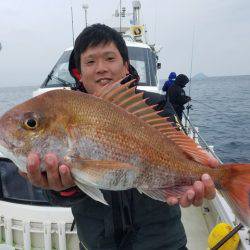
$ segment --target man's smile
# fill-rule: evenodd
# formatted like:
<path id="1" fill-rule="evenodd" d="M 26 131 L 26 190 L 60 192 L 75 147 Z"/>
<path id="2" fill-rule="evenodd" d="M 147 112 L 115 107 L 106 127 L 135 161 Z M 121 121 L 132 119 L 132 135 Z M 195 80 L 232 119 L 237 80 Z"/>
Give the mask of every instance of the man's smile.
<path id="1" fill-rule="evenodd" d="M 112 79 L 110 78 L 100 78 L 96 80 L 96 84 L 97 82 L 98 84 L 103 86 L 112 82 Z"/>

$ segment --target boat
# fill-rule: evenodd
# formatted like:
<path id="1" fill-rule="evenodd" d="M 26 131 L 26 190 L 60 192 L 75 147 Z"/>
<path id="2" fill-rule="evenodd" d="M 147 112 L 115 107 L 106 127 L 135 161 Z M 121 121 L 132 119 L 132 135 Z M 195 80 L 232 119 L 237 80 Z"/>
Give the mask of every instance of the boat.
<path id="1" fill-rule="evenodd" d="M 23 249 L 27 250 L 36 249 L 42 249 L 49 250 L 54 249 L 65 250 L 78 249 L 79 242 L 77 235 L 76 228 L 72 226 L 73 217 L 69 208 L 51 206 L 44 200 L 39 198 L 39 189 L 34 190 L 28 182 L 25 182 L 30 199 L 19 198 L 6 195 L 4 190 L 0 190 L 1 195 L 0 204 L 0 249 L 17 249 Z M 133 1 L 133 7 L 134 21 L 132 26 L 127 28 L 121 27 L 116 28 L 122 33 L 127 45 L 131 64 L 136 68 L 140 76 L 139 89 L 162 94 L 161 88 L 157 71 L 160 67 L 160 63 L 158 60 L 158 51 L 155 46 L 147 43 L 144 38 L 145 28 L 140 22 L 139 17 L 140 5 L 140 1 Z M 234 227 L 240 222 L 238 220 L 221 194 L 218 191 L 214 200 L 205 201 L 201 207 L 191 207 L 182 209 L 182 219 L 187 234 L 188 242 L 188 249 L 195 250 L 207 249 L 207 241 L 209 233 L 213 227 L 222 221 L 227 223 Z M 33 92 L 33 97 L 50 90 L 59 89 L 66 89 L 70 90 L 75 88 L 75 81 L 69 73 L 68 69 L 69 57 L 73 47 L 65 49 L 65 50 L 39 89 Z M 194 127 L 190 121 L 188 116 L 184 114 L 183 123 L 185 126 L 184 130 L 193 140 L 218 158 L 213 150 L 213 147 L 208 145 L 199 133 L 198 128 Z M 240 239 L 239 249 L 245 250 L 250 249 L 250 231 L 246 226 L 239 231 Z M 12 164 L 2 155 L 2 162 L 4 161 L 8 164 Z"/>

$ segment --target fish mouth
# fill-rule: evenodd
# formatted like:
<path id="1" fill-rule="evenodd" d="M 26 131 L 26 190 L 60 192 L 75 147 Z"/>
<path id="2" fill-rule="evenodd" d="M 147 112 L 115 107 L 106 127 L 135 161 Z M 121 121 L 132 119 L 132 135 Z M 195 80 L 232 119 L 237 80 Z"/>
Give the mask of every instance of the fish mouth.
<path id="1" fill-rule="evenodd" d="M 15 145 L 11 145 L 10 147 L 10 144 L 5 142 L 4 140 L 0 139 L 0 153 L 1 157 L 9 158 L 10 160 L 10 154 L 12 154 L 14 146 Z"/>
<path id="2" fill-rule="evenodd" d="M 16 143 L 10 141 L 9 139 L 7 142 L 5 138 L 1 138 L 0 136 L 0 144 L 1 148 L 4 148 L 5 150 L 12 151 L 14 152 L 15 150 L 20 148 L 22 147 L 21 142 L 18 146 Z"/>
<path id="3" fill-rule="evenodd" d="M 2 138 L 0 138 L 0 146 L 6 149 L 9 149 L 9 143 L 8 143 Z M 14 145 L 11 145 L 12 148 Z"/>
<path id="4" fill-rule="evenodd" d="M 27 172 L 26 166 L 26 162 L 25 158 L 21 155 L 16 154 L 14 150 L 10 148 L 9 143 L 8 145 L 2 140 L 0 140 L 0 157 L 6 158 L 10 160 L 23 172 Z M 16 146 L 12 145 L 10 146 L 16 149 Z"/>

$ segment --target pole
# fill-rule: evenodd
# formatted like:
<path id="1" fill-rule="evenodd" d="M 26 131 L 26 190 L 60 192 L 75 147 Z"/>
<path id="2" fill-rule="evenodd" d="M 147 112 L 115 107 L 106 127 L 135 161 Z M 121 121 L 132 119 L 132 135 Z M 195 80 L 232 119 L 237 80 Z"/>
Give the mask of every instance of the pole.
<path id="1" fill-rule="evenodd" d="M 71 5 L 71 19 L 72 29 L 72 33 L 73 47 L 74 45 L 74 29 L 73 16 L 73 10 Z"/>

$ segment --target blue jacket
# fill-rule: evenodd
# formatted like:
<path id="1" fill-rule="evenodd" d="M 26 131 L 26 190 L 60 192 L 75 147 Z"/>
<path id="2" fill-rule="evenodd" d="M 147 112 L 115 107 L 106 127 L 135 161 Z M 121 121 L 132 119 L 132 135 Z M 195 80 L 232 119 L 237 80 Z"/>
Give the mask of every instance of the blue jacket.
<path id="1" fill-rule="evenodd" d="M 176 78 L 176 74 L 175 72 L 171 72 L 169 75 L 168 79 L 164 84 L 162 89 L 164 92 L 168 92 L 167 91 L 169 88 L 174 82 Z"/>

